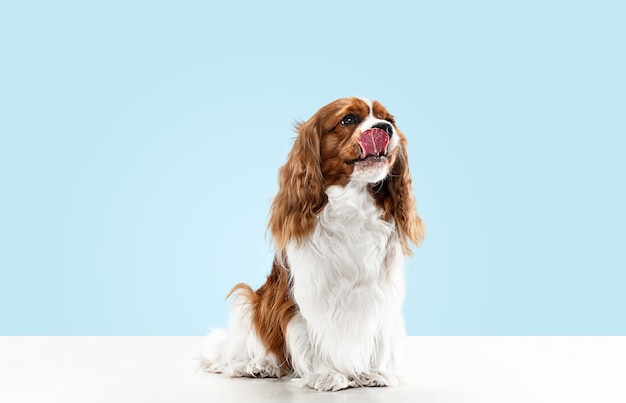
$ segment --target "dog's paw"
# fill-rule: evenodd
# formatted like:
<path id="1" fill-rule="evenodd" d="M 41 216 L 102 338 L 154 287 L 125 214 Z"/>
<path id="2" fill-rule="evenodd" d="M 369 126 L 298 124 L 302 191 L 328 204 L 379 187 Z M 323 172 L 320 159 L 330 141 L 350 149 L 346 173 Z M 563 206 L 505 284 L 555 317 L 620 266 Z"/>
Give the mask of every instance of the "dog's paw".
<path id="1" fill-rule="evenodd" d="M 313 389 L 320 391 L 337 391 L 349 388 L 356 387 L 357 385 L 354 381 L 350 379 L 345 375 L 335 371 L 328 371 L 330 372 L 307 374 L 301 378 L 305 385 Z"/>
<path id="2" fill-rule="evenodd" d="M 266 378 L 280 378 L 282 374 L 281 370 L 279 367 L 268 360 L 260 360 L 258 361 L 251 362 L 246 365 L 241 365 L 231 368 L 230 375 L 233 377 Z"/>
<path id="3" fill-rule="evenodd" d="M 200 369 L 206 372 L 213 373 L 220 373 L 224 372 L 225 368 L 223 364 L 218 361 L 213 361 L 209 359 L 206 357 L 201 356 L 198 360 L 199 365 Z"/>
<path id="4" fill-rule="evenodd" d="M 373 371 L 366 373 L 361 374 L 355 378 L 355 382 L 358 386 L 367 387 L 380 387 L 393 386 L 398 384 L 397 380 L 395 376 L 391 374 L 380 371 L 374 370 Z"/>

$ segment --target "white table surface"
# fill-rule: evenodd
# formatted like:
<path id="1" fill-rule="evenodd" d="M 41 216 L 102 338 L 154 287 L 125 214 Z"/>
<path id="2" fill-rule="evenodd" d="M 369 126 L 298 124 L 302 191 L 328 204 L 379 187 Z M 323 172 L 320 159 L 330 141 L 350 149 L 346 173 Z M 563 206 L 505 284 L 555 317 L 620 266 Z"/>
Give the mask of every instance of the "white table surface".
<path id="1" fill-rule="evenodd" d="M 0 337 L 0 402 L 116 402 L 304 402 L 317 401 L 366 403 L 371 402 L 600 402 L 626 402 L 626 337 L 410 337 L 407 341 L 407 367 L 404 384 L 398 387 L 354 389 L 337 392 L 319 392 L 299 388 L 288 380 L 236 379 L 198 371 L 194 358 L 203 341 L 203 337 Z"/>

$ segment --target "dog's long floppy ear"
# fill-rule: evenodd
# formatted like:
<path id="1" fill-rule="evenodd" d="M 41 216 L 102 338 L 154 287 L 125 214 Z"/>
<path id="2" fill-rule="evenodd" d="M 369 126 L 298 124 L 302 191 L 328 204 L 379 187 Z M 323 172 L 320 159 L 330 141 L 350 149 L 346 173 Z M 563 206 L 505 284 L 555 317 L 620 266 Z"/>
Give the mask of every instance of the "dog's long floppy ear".
<path id="1" fill-rule="evenodd" d="M 273 237 L 276 251 L 282 251 L 291 240 L 299 241 L 313 230 L 316 216 L 327 202 L 327 197 L 323 190 L 323 177 L 321 169 L 320 144 L 320 134 L 316 116 L 304 123 L 297 123 L 296 128 L 298 135 L 285 163 L 279 170 L 279 189 L 271 207 L 268 227 Z"/>
<path id="2" fill-rule="evenodd" d="M 382 185 L 374 185 L 373 187 L 377 201 L 382 206 L 387 218 L 393 217 L 400 230 L 400 238 L 405 254 L 412 255 L 409 242 L 419 245 L 425 236 L 425 229 L 421 219 L 418 215 L 415 201 L 412 189 L 412 182 L 410 174 L 406 139 L 402 133 L 398 131 L 400 138 L 395 160 L 392 166 L 390 175 L 385 179 Z"/>

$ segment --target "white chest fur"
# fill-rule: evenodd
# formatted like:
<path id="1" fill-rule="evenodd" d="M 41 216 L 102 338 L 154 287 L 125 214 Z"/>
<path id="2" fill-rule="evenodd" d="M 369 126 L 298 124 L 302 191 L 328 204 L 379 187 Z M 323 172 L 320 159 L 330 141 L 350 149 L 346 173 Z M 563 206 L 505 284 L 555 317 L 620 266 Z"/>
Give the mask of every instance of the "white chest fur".
<path id="1" fill-rule="evenodd" d="M 291 272 L 293 297 L 299 308 L 301 325 L 306 326 L 309 342 L 315 355 L 306 359 L 320 361 L 311 363 L 314 367 L 325 366 L 349 373 L 360 373 L 382 364 L 374 361 L 381 359 L 380 347 L 385 349 L 389 341 L 385 329 L 393 321 L 389 330 L 402 333 L 401 308 L 404 291 L 404 278 L 402 270 L 403 256 L 395 224 L 383 220 L 379 209 L 365 186 L 358 183 L 351 183 L 345 187 L 333 186 L 327 190 L 328 202 L 318 218 L 313 232 L 301 245 L 289 244 L 287 248 L 287 257 Z"/>

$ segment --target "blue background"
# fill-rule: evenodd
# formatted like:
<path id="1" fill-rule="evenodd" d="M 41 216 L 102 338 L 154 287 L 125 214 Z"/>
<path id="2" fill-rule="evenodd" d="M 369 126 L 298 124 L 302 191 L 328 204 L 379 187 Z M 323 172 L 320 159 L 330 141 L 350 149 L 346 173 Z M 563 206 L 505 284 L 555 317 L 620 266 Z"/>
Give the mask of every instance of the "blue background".
<path id="1" fill-rule="evenodd" d="M 259 287 L 270 268 L 273 248 L 265 230 L 269 205 L 277 189 L 276 175 L 292 144 L 294 121 L 307 118 L 332 99 L 352 95 L 377 99 L 389 108 L 409 140 L 411 166 L 419 209 L 427 228 L 427 238 L 407 265 L 406 320 L 410 335 L 626 335 L 625 182 L 626 89 L 625 8 L 619 1 L 551 1 L 397 2 L 392 1 L 234 2 L 4 2 L 0 9 L 0 335 L 200 335 L 227 322 L 227 290 L 240 280 Z"/>

